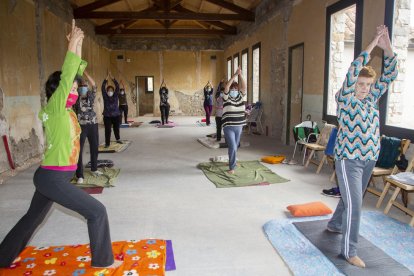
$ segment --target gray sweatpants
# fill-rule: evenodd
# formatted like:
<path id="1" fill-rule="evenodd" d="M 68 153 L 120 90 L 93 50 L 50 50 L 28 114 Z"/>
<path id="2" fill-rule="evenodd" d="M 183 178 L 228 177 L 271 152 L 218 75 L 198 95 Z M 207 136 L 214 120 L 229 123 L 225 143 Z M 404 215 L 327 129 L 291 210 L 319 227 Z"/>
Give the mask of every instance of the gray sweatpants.
<path id="1" fill-rule="evenodd" d="M 337 176 L 339 189 L 341 194 L 341 198 L 333 215 L 327 226 L 332 230 L 341 231 L 342 235 L 341 250 L 341 254 L 348 259 L 357 255 L 357 250 L 356 248 L 358 241 L 359 230 L 363 195 L 368 185 L 376 161 L 367 161 L 345 159 L 335 161 L 335 168 Z"/>

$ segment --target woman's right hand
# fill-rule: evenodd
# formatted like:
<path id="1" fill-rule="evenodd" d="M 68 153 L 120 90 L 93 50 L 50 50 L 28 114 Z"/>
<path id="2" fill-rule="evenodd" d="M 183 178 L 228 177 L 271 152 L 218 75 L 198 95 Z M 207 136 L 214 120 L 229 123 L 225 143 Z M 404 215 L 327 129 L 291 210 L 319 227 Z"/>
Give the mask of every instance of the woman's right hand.
<path id="1" fill-rule="evenodd" d="M 72 23 L 72 27 L 71 31 L 67 36 L 68 41 L 69 39 L 68 50 L 69 51 L 70 51 L 74 53 L 77 53 L 77 49 L 82 46 L 84 35 L 83 31 L 75 25 L 75 20 L 73 20 Z"/>

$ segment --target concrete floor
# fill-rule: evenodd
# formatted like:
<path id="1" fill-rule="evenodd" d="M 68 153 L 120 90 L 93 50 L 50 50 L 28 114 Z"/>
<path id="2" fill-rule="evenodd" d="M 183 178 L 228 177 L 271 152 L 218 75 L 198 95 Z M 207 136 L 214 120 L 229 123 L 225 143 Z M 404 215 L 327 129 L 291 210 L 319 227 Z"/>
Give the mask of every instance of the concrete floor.
<path id="1" fill-rule="evenodd" d="M 112 159 L 122 171 L 113 188 L 105 189 L 103 194 L 95 196 L 107 206 L 110 222 L 112 240 L 155 238 L 169 239 L 173 241 L 177 270 L 166 274 L 189 276 L 234 275 L 243 276 L 291 275 L 289 269 L 268 241 L 262 230 L 262 225 L 269 220 L 277 218 L 286 218 L 287 214 L 285 209 L 287 205 L 321 200 L 332 208 L 336 206 L 338 199 L 326 197 L 320 194 L 321 190 L 333 186 L 329 181 L 330 170 L 326 167 L 320 175 L 315 174 L 315 167 L 306 169 L 299 165 L 268 165 L 272 170 L 291 181 L 287 183 L 264 186 L 238 188 L 218 189 L 195 167 L 198 163 L 207 161 L 210 157 L 226 154 L 226 149 L 208 149 L 195 140 L 215 131 L 213 127 L 197 127 L 195 123 L 198 118 L 192 117 L 172 117 L 178 126 L 171 129 L 158 129 L 146 123 L 139 128 L 121 129 L 121 138 L 133 141 L 126 152 L 113 154 L 100 154 L 99 159 Z M 86 223 L 82 217 L 55 204 L 48 217 L 29 243 L 37 246 L 81 243 L 88 243 Z M 10 229 L 27 210 L 34 188 L 32 180 L 36 165 L 0 185 L 0 240 L 4 237 Z M 284 146 L 270 138 L 256 135 L 245 135 L 241 140 L 250 141 L 251 147 L 239 149 L 239 160 L 256 160 L 265 155 L 280 153 L 290 155 L 294 147 Z M 375 209 L 376 198 L 369 193 L 364 201 L 364 209 Z M 393 209 L 390 215 L 406 222 L 409 218 L 398 211 Z M 140 121 L 150 122 L 151 117 L 141 117 Z M 90 160 L 86 150 L 84 160 Z M 101 128 L 101 140 L 103 136 Z"/>

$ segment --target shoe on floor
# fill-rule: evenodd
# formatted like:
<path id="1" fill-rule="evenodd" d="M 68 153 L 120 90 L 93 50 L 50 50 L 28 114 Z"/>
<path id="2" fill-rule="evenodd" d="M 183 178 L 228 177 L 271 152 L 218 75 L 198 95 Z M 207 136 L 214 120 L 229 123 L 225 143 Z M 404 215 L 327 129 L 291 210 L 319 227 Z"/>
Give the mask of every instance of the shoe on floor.
<path id="1" fill-rule="evenodd" d="M 346 260 L 349 262 L 349 263 L 353 265 L 361 268 L 365 268 L 366 266 L 364 262 L 357 256 L 353 256 L 355 257 L 352 257 Z"/>
<path id="2" fill-rule="evenodd" d="M 83 184 L 84 180 L 81 176 L 80 178 L 77 179 L 77 184 Z"/>
<path id="3" fill-rule="evenodd" d="M 337 230 L 332 228 L 328 226 L 327 226 L 326 230 L 329 232 L 333 233 L 337 233 L 341 234 L 342 233 L 341 230 Z"/>
<path id="4" fill-rule="evenodd" d="M 116 143 L 120 144 L 124 144 L 123 143 L 121 140 L 117 140 Z"/>
<path id="5" fill-rule="evenodd" d="M 96 171 L 91 171 L 92 175 L 94 175 L 96 177 L 103 175 L 103 172 L 102 172 L 98 170 Z"/>
<path id="6" fill-rule="evenodd" d="M 340 198 L 341 196 L 340 192 L 338 187 L 333 187 L 335 188 L 328 189 L 324 189 L 322 192 L 323 195 L 337 198 Z"/>
<path id="7" fill-rule="evenodd" d="M 109 145 L 105 145 L 104 148 L 109 148 Z"/>

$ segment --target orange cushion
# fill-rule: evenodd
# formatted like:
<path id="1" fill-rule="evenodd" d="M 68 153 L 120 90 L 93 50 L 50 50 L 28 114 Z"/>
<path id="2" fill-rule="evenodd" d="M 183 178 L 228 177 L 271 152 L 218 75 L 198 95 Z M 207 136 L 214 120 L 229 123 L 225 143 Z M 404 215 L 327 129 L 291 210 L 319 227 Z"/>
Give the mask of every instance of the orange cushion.
<path id="1" fill-rule="evenodd" d="M 277 155 L 279 156 L 265 156 L 261 158 L 261 161 L 266 163 L 275 164 L 282 163 L 285 158 L 285 156 L 281 155 Z"/>
<path id="2" fill-rule="evenodd" d="M 322 202 L 312 202 L 308 203 L 288 206 L 287 208 L 293 216 L 297 217 L 318 216 L 327 215 L 332 213 L 332 210 Z"/>

